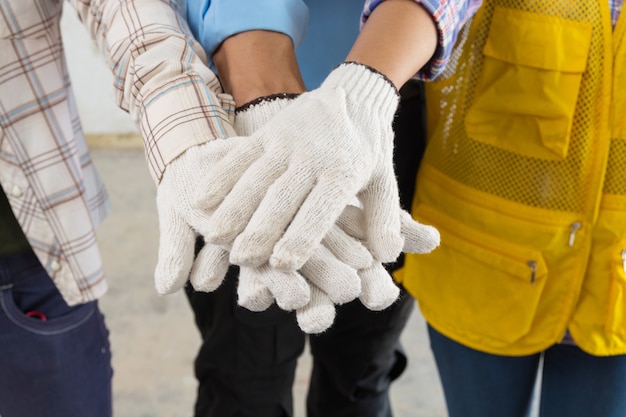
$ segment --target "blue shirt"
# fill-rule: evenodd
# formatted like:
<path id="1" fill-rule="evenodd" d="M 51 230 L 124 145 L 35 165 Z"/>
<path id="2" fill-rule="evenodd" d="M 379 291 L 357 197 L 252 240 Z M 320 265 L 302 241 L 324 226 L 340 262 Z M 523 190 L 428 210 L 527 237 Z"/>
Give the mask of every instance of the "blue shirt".
<path id="1" fill-rule="evenodd" d="M 314 0 L 305 4 L 300 0 L 275 0 L 269 1 L 235 0 L 187 0 L 187 15 L 192 32 L 210 56 L 224 39 L 242 31 L 260 29 L 271 30 L 284 33 L 291 37 L 295 47 L 299 47 L 307 28 L 307 4 L 311 11 L 311 30 L 304 45 L 297 52 L 307 88 L 315 88 L 334 66 L 343 61 L 359 30 L 359 15 L 363 23 L 381 0 Z M 449 57 L 458 32 L 463 24 L 479 7 L 481 0 L 415 0 L 432 14 L 440 35 L 437 55 L 419 74 L 421 78 L 430 79 L 436 76 L 443 68 Z"/>
<path id="2" fill-rule="evenodd" d="M 281 0 L 261 1 L 239 0 L 186 0 L 187 21 L 194 36 L 202 45 L 210 59 L 217 48 L 226 38 L 238 33 L 251 30 L 267 30 L 283 33 L 290 36 L 295 48 L 301 43 L 307 29 L 308 19 L 308 9 L 302 0 Z M 210 65 L 214 69 L 212 61 Z"/>

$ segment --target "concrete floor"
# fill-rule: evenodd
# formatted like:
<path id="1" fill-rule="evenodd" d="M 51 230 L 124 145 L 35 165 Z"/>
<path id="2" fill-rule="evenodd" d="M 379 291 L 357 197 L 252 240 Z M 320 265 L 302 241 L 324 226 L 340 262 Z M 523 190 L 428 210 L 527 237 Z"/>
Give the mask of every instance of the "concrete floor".
<path id="1" fill-rule="evenodd" d="M 190 310 L 182 293 L 161 297 L 155 293 L 152 278 L 158 246 L 158 228 L 155 204 L 155 186 L 149 176 L 142 151 L 94 149 L 92 155 L 109 191 L 113 205 L 112 215 L 100 226 L 98 234 L 110 287 L 108 294 L 100 301 L 111 333 L 114 372 L 114 412 L 116 417 L 182 417 L 191 416 L 196 386 L 192 368 L 193 359 L 200 342 Z M 437 374 L 429 348 L 423 320 L 416 310 L 402 338 L 410 359 L 408 369 L 394 385 L 392 393 L 395 414 L 399 417 L 443 417 L 447 416 Z M 306 352 L 299 362 L 294 390 L 296 417 L 304 417 L 304 399 L 307 387 L 310 358 Z"/>

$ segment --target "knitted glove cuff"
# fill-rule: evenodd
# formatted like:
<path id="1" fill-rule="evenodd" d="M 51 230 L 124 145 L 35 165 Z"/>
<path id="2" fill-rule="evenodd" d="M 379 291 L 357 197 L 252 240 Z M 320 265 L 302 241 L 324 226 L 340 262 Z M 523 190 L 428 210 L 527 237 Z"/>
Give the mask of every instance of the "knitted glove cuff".
<path id="1" fill-rule="evenodd" d="M 248 111 L 249 109 L 267 102 L 277 101 L 281 101 L 284 99 L 292 99 L 296 98 L 300 95 L 296 93 L 280 93 L 267 96 L 260 97 L 244 104 L 235 108 L 235 113 L 236 115 L 240 113 Z"/>
<path id="2" fill-rule="evenodd" d="M 327 89 L 341 89 L 345 91 L 349 100 L 358 105 L 358 108 L 364 106 L 370 106 L 373 112 L 380 115 L 384 120 L 392 118 L 397 108 L 400 97 L 398 91 L 392 82 L 385 76 L 374 68 L 355 62 L 344 62 L 335 68 L 327 77 L 320 88 Z"/>
<path id="3" fill-rule="evenodd" d="M 247 103 L 236 109 L 234 127 L 238 135 L 247 136 L 251 135 L 264 125 L 275 115 L 281 110 L 287 106 L 299 94 L 291 94 L 283 93 L 259 98 Z"/>

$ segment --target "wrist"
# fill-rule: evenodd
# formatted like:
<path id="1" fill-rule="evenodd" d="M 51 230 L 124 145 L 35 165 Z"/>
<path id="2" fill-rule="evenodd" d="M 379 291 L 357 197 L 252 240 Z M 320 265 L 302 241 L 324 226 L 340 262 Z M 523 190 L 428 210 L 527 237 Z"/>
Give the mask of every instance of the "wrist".
<path id="1" fill-rule="evenodd" d="M 300 74 L 291 39 L 282 33 L 258 30 L 238 33 L 225 40 L 213 56 L 219 75 L 225 90 L 232 95 L 236 105 L 240 106 L 257 98 L 283 93 L 299 94 L 305 91 L 304 83 Z"/>
<path id="2" fill-rule="evenodd" d="M 384 75 L 375 69 L 363 64 L 352 62 L 344 62 L 335 68 L 324 81 L 321 88 L 333 90 L 338 89 L 345 91 L 346 99 L 353 104 L 352 108 L 359 109 L 359 112 L 368 111 L 373 114 L 384 119 L 388 119 L 393 118 L 399 101 L 399 94 L 394 84 Z"/>

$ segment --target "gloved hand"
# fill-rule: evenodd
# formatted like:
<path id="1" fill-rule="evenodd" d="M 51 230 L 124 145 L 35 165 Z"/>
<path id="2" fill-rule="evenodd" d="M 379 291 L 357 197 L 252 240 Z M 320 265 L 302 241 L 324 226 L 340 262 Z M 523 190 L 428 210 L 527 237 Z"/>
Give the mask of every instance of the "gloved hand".
<path id="1" fill-rule="evenodd" d="M 359 297 L 360 301 L 370 310 L 379 311 L 386 308 L 394 302 L 399 294 L 397 287 L 389 274 L 379 262 L 374 261 L 369 267 L 359 270 L 358 273 L 362 283 L 362 292 Z M 403 253 L 426 254 L 435 249 L 440 243 L 440 235 L 435 227 L 421 224 L 413 219 L 408 212 L 401 210 L 401 232 L 404 239 Z M 367 248 L 370 244 L 367 240 L 367 221 L 362 210 L 354 205 L 349 205 L 344 210 L 337 222 L 337 226 L 350 236 L 362 242 Z M 396 292 L 394 297 L 394 292 L 392 285 Z"/>
<path id="2" fill-rule="evenodd" d="M 297 319 L 302 330 L 308 333 L 320 333 L 332 325 L 335 317 L 335 304 L 342 304 L 353 299 L 344 295 L 349 292 L 351 279 L 338 279 L 342 276 L 351 277 L 351 268 L 356 268 L 361 285 L 360 301 L 370 310 L 381 310 L 389 306 L 397 299 L 400 291 L 380 262 L 375 262 L 359 242 L 367 240 L 365 217 L 361 209 L 350 205 L 344 210 L 337 223 L 324 238 L 321 246 L 300 271 L 307 279 L 310 286 L 310 302 L 296 310 Z M 274 295 L 285 291 L 284 283 L 300 277 L 297 272 L 282 272 L 265 265 L 257 268 L 241 267 L 238 290 L 238 300 L 239 304 L 253 311 L 261 311 L 267 309 L 274 301 Z M 288 104 L 290 96 L 261 101 L 239 110 L 236 117 L 235 128 L 239 134 L 250 135 Z M 439 244 L 439 235 L 436 229 L 416 223 L 407 212 L 401 211 L 401 233 L 406 237 L 404 251 L 414 253 L 428 253 Z"/>
<path id="3" fill-rule="evenodd" d="M 215 164 L 236 144 L 230 140 L 218 139 L 200 145 L 191 147 L 168 165 L 157 189 L 157 203 L 160 237 L 157 265 L 155 271 L 155 286 L 159 294 L 167 294 L 177 292 L 189 279 L 195 290 L 209 292 L 215 290 L 222 282 L 229 265 L 228 259 L 229 253 L 221 247 L 213 244 L 205 244 L 194 261 L 194 249 L 197 233 L 202 223 L 208 221 L 208 214 L 194 209 L 193 204 L 198 182 L 208 166 Z"/>
<path id="4" fill-rule="evenodd" d="M 327 301 L 332 305 L 345 303 L 358 297 L 361 291 L 360 279 L 355 269 L 369 266 L 372 262 L 372 258 L 368 250 L 358 241 L 346 235 L 336 226 L 324 238 L 324 243 L 328 243 L 339 252 L 340 256 L 335 256 L 323 246 L 317 247 L 309 260 L 297 271 L 281 271 L 273 268 L 267 263 L 257 267 L 240 267 L 238 294 L 239 304 L 253 311 L 261 311 L 266 309 L 276 300 L 277 304 L 286 311 L 301 308 L 310 301 L 307 297 L 306 303 L 301 303 L 302 299 L 294 296 L 293 285 L 301 285 L 305 278 L 307 288 L 316 293 L 330 294 Z M 235 121 L 235 130 L 244 136 L 252 134 L 292 101 L 295 95 L 280 95 L 263 98 L 238 109 Z M 327 323 L 326 328 L 334 321 L 334 306 L 331 315 L 324 317 L 316 317 L 317 322 Z M 318 298 L 316 294 L 308 293 Z M 307 331 L 306 325 L 303 330 Z"/>
<path id="5" fill-rule="evenodd" d="M 208 168 L 209 183 L 202 185 L 197 207 L 201 210 L 216 212 L 200 231 L 210 243 L 232 245 L 230 262 L 244 266 L 259 266 L 269 260 L 271 266 L 284 271 L 296 271 L 308 260 L 351 199 L 358 194 L 367 222 L 366 233 L 370 251 L 378 261 L 387 262 L 395 260 L 404 246 L 400 228 L 400 207 L 392 160 L 393 142 L 392 121 L 398 101 L 397 92 L 391 83 L 378 73 L 360 64 L 346 63 L 335 69 L 318 89 L 300 96 L 251 136 L 245 138 L 217 164 Z"/>

